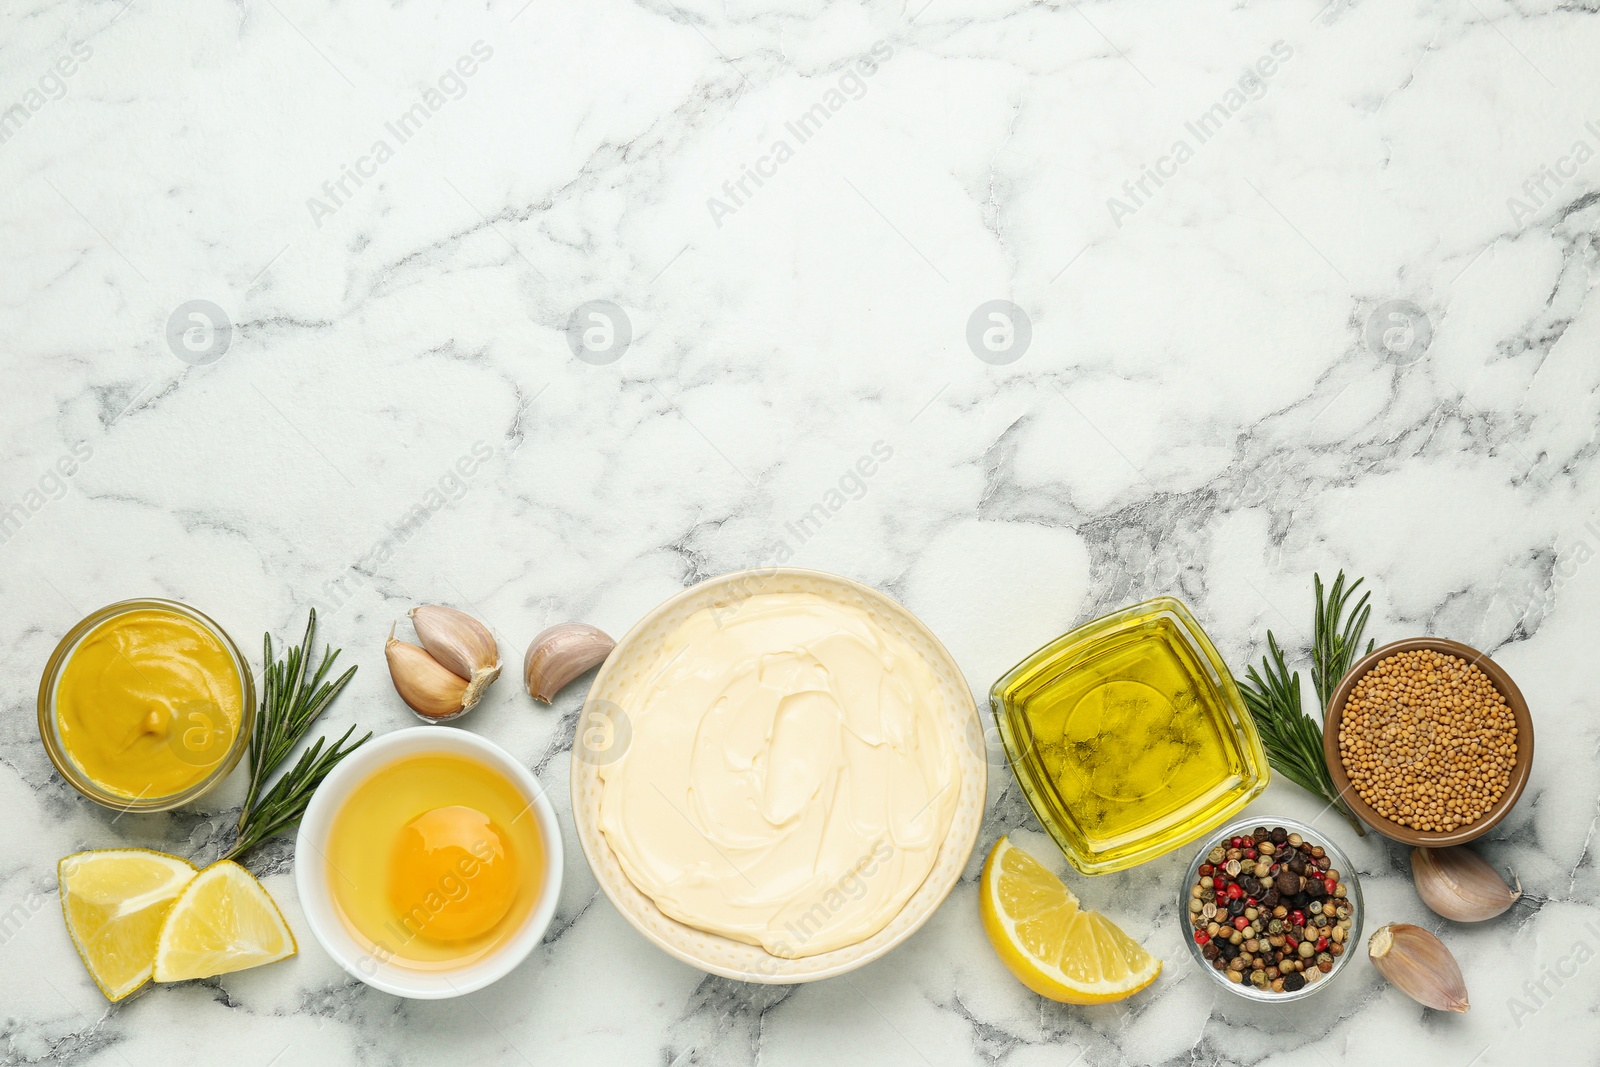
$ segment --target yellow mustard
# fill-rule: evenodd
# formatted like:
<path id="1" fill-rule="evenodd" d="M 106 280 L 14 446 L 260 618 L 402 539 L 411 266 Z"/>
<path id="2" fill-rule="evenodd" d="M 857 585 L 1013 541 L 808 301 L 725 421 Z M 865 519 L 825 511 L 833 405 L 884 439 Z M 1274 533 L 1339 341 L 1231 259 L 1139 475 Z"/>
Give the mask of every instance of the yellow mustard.
<path id="1" fill-rule="evenodd" d="M 73 650 L 61 672 L 56 686 L 55 713 L 62 748 L 86 777 L 108 792 L 131 798 L 155 799 L 180 793 L 201 782 L 227 756 L 241 727 L 243 686 L 232 657 L 217 636 L 199 622 L 176 612 L 157 609 L 139 609 L 115 616 L 96 627 Z"/>

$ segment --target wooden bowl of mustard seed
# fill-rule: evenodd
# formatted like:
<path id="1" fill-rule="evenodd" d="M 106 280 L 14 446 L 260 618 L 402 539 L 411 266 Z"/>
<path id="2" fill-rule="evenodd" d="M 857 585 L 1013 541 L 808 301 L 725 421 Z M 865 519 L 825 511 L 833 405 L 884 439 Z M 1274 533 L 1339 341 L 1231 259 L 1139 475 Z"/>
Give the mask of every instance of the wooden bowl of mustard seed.
<path id="1" fill-rule="evenodd" d="M 1413 846 L 1436 848 L 1463 844 L 1480 836 L 1499 823 L 1519 799 L 1531 771 L 1534 741 L 1532 720 L 1525 699 L 1508 674 L 1486 654 L 1461 643 L 1440 638 L 1424 637 L 1397 641 L 1374 650 L 1351 667 L 1333 693 L 1327 709 L 1323 739 L 1326 764 L 1339 795 L 1360 819 L 1384 836 Z"/>

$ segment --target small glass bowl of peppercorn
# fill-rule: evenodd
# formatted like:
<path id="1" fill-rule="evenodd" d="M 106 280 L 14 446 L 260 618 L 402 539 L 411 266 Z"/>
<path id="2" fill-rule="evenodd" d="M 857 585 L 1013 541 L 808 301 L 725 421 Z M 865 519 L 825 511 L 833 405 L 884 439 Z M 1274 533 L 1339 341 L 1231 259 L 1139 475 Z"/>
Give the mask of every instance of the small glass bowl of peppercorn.
<path id="1" fill-rule="evenodd" d="M 1292 820 L 1240 819 L 1207 836 L 1185 877 L 1179 903 L 1184 938 L 1197 963 L 1215 982 L 1250 1000 L 1281 1003 L 1310 996 L 1336 976 L 1360 947 L 1364 913 L 1358 879 L 1348 858 L 1320 830 Z"/>

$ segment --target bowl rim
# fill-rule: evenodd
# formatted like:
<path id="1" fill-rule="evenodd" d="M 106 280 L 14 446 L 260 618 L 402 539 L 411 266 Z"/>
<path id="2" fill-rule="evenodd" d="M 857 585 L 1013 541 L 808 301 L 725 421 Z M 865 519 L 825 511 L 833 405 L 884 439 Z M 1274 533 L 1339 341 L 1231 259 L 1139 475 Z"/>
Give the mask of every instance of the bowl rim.
<path id="1" fill-rule="evenodd" d="M 646 939 L 667 954 L 706 973 L 755 984 L 797 984 L 838 976 L 882 957 L 913 935 L 935 914 L 958 883 L 984 823 L 980 813 L 963 841 L 955 836 L 960 820 L 953 821 L 943 847 L 955 846 L 963 859 L 945 885 L 908 926 L 885 938 L 888 926 L 854 945 L 792 960 L 770 954 L 760 948 L 683 924 L 659 911 L 651 899 L 633 886 L 644 905 L 620 897 L 602 870 L 601 858 L 612 851 L 596 819 L 589 816 L 581 794 L 586 777 L 597 769 L 581 758 L 579 745 L 572 745 L 570 786 L 574 823 L 580 847 L 602 891 L 628 923 Z M 962 688 L 975 759 L 963 763 L 962 793 L 975 789 L 981 806 L 987 793 L 988 765 L 984 757 L 982 725 L 971 688 L 954 657 L 925 623 L 891 595 L 849 577 L 817 569 L 776 565 L 744 569 L 708 578 L 669 596 L 644 614 L 620 639 L 594 679 L 574 730 L 581 730 L 613 670 L 622 659 L 616 653 L 638 639 L 657 619 L 691 598 L 705 595 L 717 586 L 732 586 L 739 600 L 767 591 L 767 584 L 789 578 L 804 578 L 839 584 L 895 612 L 923 635 Z M 646 905 L 669 926 L 760 954 L 755 969 L 745 970 L 708 959 L 663 937 L 635 909 Z M 866 951 L 857 951 L 873 939 L 882 939 Z M 914 905 L 915 893 L 895 918 Z M 931 871 L 924 885 L 935 877 Z"/>
<path id="2" fill-rule="evenodd" d="M 1519 800 L 1531 774 L 1534 747 L 1534 728 L 1528 704 L 1510 675 L 1487 654 L 1457 641 L 1435 637 L 1416 637 L 1397 640 L 1375 649 L 1357 661 L 1341 679 L 1330 698 L 1325 716 L 1323 735 L 1324 758 L 1337 793 L 1355 815 L 1382 836 L 1408 845 L 1424 847 L 1445 847 L 1463 844 L 1482 836 L 1501 822 Z M 1338 736 L 1346 701 L 1357 682 L 1378 662 L 1397 653 L 1416 650 L 1430 650 L 1456 656 L 1478 667 L 1505 698 L 1518 726 L 1518 752 L 1506 790 L 1492 808 L 1472 824 L 1447 832 L 1421 831 L 1388 820 L 1366 803 L 1352 786 L 1341 759 Z"/>
<path id="3" fill-rule="evenodd" d="M 37 719 L 41 741 L 57 773 L 83 797 L 117 812 L 153 813 L 171 810 L 205 796 L 229 776 L 249 747 L 258 712 L 253 672 L 242 652 L 224 628 L 201 610 L 181 601 L 156 597 L 137 597 L 110 603 L 82 617 L 56 644 L 42 672 L 37 700 Z M 206 777 L 179 792 L 160 796 L 123 796 L 98 785 L 79 768 L 61 741 L 55 711 L 55 692 L 61 676 L 76 649 L 93 630 L 116 617 L 142 610 L 167 611 L 198 623 L 216 637 L 233 664 L 241 685 L 241 709 L 239 726 L 229 749 Z"/>
<path id="4" fill-rule="evenodd" d="M 1346 968 L 1362 943 L 1366 908 L 1360 885 L 1359 875 L 1347 853 L 1331 840 L 1328 832 L 1295 819 L 1283 817 L 1242 816 L 1219 827 L 1202 839 L 1202 844 L 1189 866 L 1179 889 L 1178 908 L 1183 939 L 1191 957 L 1210 980 L 1242 998 L 1258 1003 L 1285 1004 L 1311 996 L 1327 986 Z M 1280 993 L 1262 992 L 1247 982 L 1231 983 L 1213 968 L 1192 936 L 1192 926 L 1187 919 L 1190 888 L 1198 877 L 1198 869 L 1211 849 L 1215 838 L 1227 838 L 1259 826 L 1282 827 L 1322 847 L 1332 861 L 1331 866 L 1340 872 L 1348 890 L 1347 899 L 1354 904 L 1354 918 L 1344 953 L 1336 957 L 1331 971 L 1297 991 Z"/>
<path id="5" fill-rule="evenodd" d="M 1178 850 L 1210 833 L 1210 828 L 1233 819 L 1263 795 L 1272 778 L 1272 769 L 1253 716 L 1248 711 L 1231 670 L 1192 610 L 1180 598 L 1164 594 L 1089 619 L 1030 653 L 993 683 L 989 691 L 989 704 L 1008 764 L 1034 816 L 1077 872 L 1093 877 L 1124 871 Z M 1134 622 L 1157 613 L 1169 614 L 1179 623 L 1178 635 L 1211 673 L 1197 680 L 1212 686 L 1230 716 L 1240 759 L 1256 774 L 1255 782 L 1198 829 L 1169 841 L 1160 834 L 1147 834 L 1140 849 L 1114 861 L 1096 861 L 1077 839 L 1076 826 L 1058 826 L 1053 812 L 1041 809 L 1057 788 L 1037 759 L 1033 744 L 1023 745 L 1010 724 L 1004 691 L 1023 675 L 1075 648 L 1129 630 Z"/>
<path id="6" fill-rule="evenodd" d="M 342 760 L 319 786 L 305 812 L 296 836 L 294 878 L 301 909 L 315 940 L 342 970 L 370 987 L 408 999 L 428 1000 L 452 998 L 482 989 L 515 970 L 541 941 L 553 918 L 563 882 L 564 852 L 559 823 L 545 788 L 528 768 L 496 743 L 460 728 L 419 724 L 398 729 L 368 741 Z M 355 788 L 382 767 L 408 756 L 433 753 L 465 755 L 482 760 L 505 775 L 524 797 L 535 816 L 545 854 L 540 897 L 515 936 L 485 958 L 456 971 L 420 971 L 396 965 L 358 943 L 339 916 L 326 879 L 326 842 L 336 810 Z"/>

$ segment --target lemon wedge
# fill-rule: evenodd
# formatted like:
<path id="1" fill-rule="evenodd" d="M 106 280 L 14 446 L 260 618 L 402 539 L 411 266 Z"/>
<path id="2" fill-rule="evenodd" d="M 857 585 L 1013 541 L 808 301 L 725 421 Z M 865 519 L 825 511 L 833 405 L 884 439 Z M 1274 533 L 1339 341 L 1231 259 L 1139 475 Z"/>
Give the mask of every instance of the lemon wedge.
<path id="1" fill-rule="evenodd" d="M 168 982 L 207 977 L 275 962 L 295 954 L 298 947 L 279 909 L 262 884 L 238 864 L 226 860 L 212 864 L 194 877 L 168 912 L 155 950 L 153 970 L 155 981 Z"/>
<path id="2" fill-rule="evenodd" d="M 1000 959 L 1026 987 L 1051 1000 L 1076 1004 L 1101 1004 L 1123 999 L 1149 986 L 1160 973 L 1163 964 L 1104 916 L 1082 908 L 1070 890 L 1037 860 L 1002 836 L 990 853 L 982 870 L 980 908 L 983 925 Z"/>
<path id="3" fill-rule="evenodd" d="M 58 865 L 58 881 L 64 918 L 70 936 L 92 979 L 110 1001 L 120 1001 L 143 985 L 152 976 L 152 962 L 164 919 L 176 899 L 196 877 L 196 867 L 177 857 L 140 848 L 86 851 L 64 857 Z"/>

